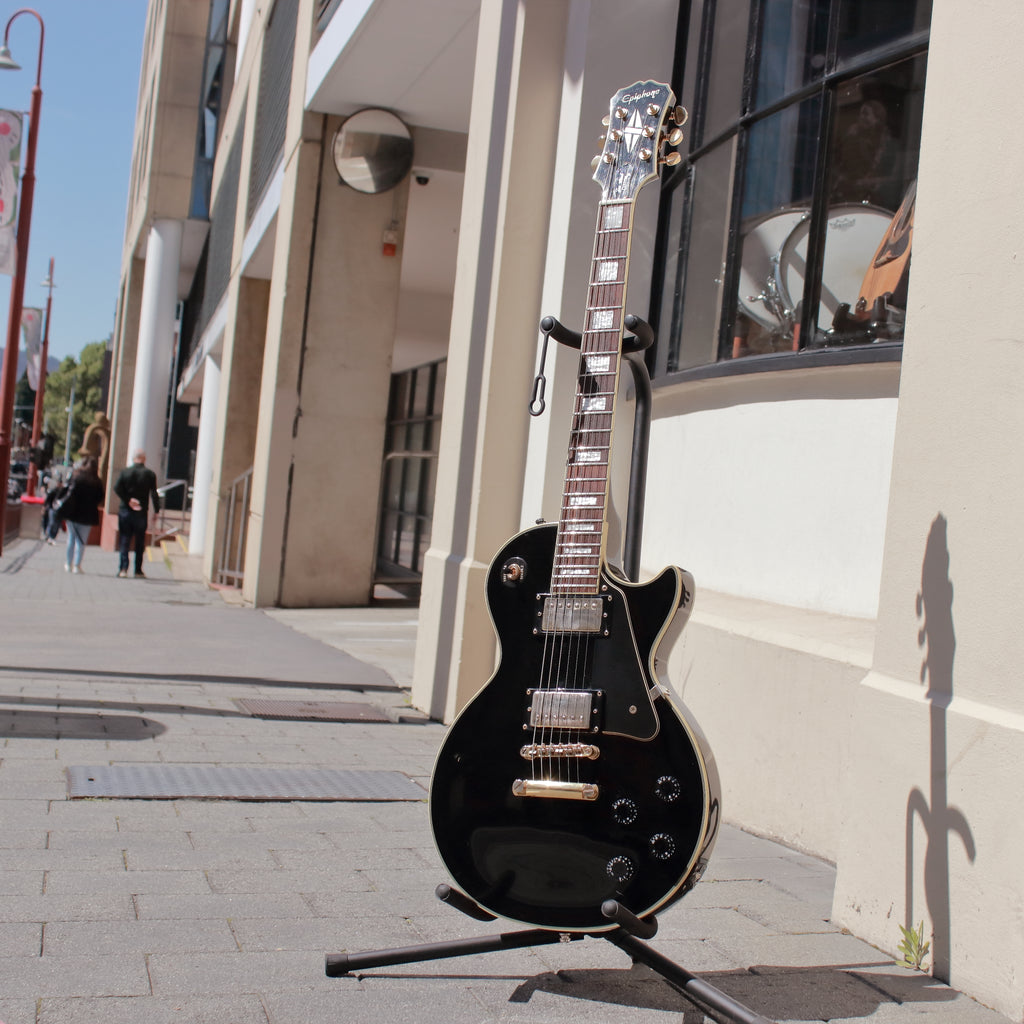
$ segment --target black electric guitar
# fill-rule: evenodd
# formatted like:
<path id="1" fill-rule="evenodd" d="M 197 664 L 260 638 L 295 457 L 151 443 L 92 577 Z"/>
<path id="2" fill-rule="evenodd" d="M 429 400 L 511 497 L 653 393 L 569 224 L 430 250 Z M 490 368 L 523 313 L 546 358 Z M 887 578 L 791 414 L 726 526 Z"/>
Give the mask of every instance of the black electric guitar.
<path id="1" fill-rule="evenodd" d="M 594 177 L 602 187 L 560 521 L 526 530 L 509 541 L 490 564 L 486 586 L 488 606 L 500 644 L 500 662 L 493 676 L 454 721 L 439 752 L 430 787 L 430 815 L 438 852 L 458 886 L 490 913 L 545 929 L 594 932 L 616 927 L 601 913 L 602 901 L 614 899 L 641 918 L 679 898 L 702 874 L 718 827 L 718 778 L 706 744 L 655 672 L 655 652 L 678 611 L 688 618 L 693 599 L 693 577 L 673 566 L 643 585 L 629 583 L 610 570 L 605 561 L 610 444 L 622 344 L 626 282 L 634 204 L 641 186 L 658 176 L 663 144 L 677 144 L 682 132 L 664 127 L 668 117 L 684 118 L 668 86 L 650 81 L 624 88 L 612 99 L 604 146 Z"/>

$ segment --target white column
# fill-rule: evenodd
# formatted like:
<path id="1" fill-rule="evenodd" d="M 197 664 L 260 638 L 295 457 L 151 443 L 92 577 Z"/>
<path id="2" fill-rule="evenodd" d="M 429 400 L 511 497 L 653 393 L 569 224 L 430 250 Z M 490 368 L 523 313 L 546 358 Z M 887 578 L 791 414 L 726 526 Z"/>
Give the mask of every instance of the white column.
<path id="1" fill-rule="evenodd" d="M 175 220 L 157 220 L 152 226 L 148 237 L 141 305 L 129 434 L 128 460 L 137 449 L 145 449 L 148 463 L 153 468 L 163 465 L 163 441 L 167 415 L 167 400 L 171 384 L 174 332 L 174 316 L 176 304 L 182 233 L 182 222 Z"/>
<path id="2" fill-rule="evenodd" d="M 195 466 L 193 482 L 193 501 L 189 537 L 189 552 L 194 555 L 203 554 L 205 547 L 208 515 L 211 503 L 213 476 L 214 448 L 221 379 L 221 369 L 212 356 L 207 356 L 204 362 L 204 370 Z"/>

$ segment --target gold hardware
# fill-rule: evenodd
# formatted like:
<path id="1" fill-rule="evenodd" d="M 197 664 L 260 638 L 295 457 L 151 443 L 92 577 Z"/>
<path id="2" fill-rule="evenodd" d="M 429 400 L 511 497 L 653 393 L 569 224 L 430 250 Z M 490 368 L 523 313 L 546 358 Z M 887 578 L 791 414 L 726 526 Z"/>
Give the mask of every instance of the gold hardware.
<path id="1" fill-rule="evenodd" d="M 655 116 L 660 113 L 661 108 L 654 103 L 650 103 L 647 108 L 647 114 L 650 116 Z"/>
<path id="2" fill-rule="evenodd" d="M 515 779 L 512 785 L 513 795 L 521 797 L 543 797 L 555 799 L 562 799 L 592 801 L 597 800 L 599 793 L 599 787 L 593 783 L 574 783 L 544 780 L 531 780 Z"/>
<path id="3" fill-rule="evenodd" d="M 671 152 L 663 158 L 662 163 L 669 166 L 676 166 L 681 162 L 682 158 L 678 152 Z"/>
<path id="4" fill-rule="evenodd" d="M 596 760 L 600 755 L 599 749 L 595 744 L 575 743 L 561 743 L 539 744 L 538 743 L 522 745 L 520 752 L 521 757 L 527 760 L 535 760 L 547 758 Z"/>

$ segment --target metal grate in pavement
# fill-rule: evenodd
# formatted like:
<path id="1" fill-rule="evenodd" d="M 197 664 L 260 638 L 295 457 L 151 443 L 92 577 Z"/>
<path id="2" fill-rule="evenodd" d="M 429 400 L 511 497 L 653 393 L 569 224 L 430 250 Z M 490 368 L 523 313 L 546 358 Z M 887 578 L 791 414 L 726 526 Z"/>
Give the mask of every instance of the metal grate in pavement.
<path id="1" fill-rule="evenodd" d="M 68 766 L 67 773 L 69 798 L 166 799 L 226 799 L 256 801 L 419 801 L 426 797 L 425 789 L 400 772 L 384 770 L 277 769 L 261 767 L 159 764 L 155 765 L 133 764 L 109 766 Z"/>
<path id="2" fill-rule="evenodd" d="M 277 719 L 321 720 L 339 722 L 387 722 L 391 721 L 379 707 L 365 702 L 304 701 L 300 700 L 278 700 L 255 698 L 244 698 L 234 701 L 240 709 L 255 717 Z"/>

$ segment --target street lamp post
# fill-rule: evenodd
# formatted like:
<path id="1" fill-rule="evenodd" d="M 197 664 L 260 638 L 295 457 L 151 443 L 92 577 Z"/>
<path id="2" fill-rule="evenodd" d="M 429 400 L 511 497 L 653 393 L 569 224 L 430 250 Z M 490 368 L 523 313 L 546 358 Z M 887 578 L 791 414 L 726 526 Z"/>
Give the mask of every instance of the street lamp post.
<path id="1" fill-rule="evenodd" d="M 0 49 L 0 68 L 17 70 L 20 66 L 12 60 L 8 46 L 9 31 L 14 20 L 23 14 L 30 14 L 38 20 L 40 32 L 36 81 L 31 93 L 30 118 L 25 161 L 21 181 L 21 196 L 16 236 L 16 265 L 12 281 L 7 332 L 0 381 L 0 500 L 5 511 L 12 449 L 12 425 L 25 279 L 35 178 L 34 167 L 42 93 L 40 84 L 44 37 L 44 23 L 40 15 L 33 9 L 21 8 L 10 17 L 5 28 L 3 45 Z M 0 554 L 2 554 L 4 528 L 0 525 Z"/>
<path id="2" fill-rule="evenodd" d="M 49 274 L 43 284 L 48 290 L 45 314 L 45 322 L 41 348 L 41 357 L 35 399 L 31 445 L 35 449 L 41 441 L 43 421 L 43 403 L 47 374 L 48 344 L 52 299 L 52 292 L 54 285 L 54 261 L 51 256 L 49 264 Z M 35 496 L 37 480 L 39 471 L 35 461 L 30 461 L 26 491 L 29 497 Z"/>

